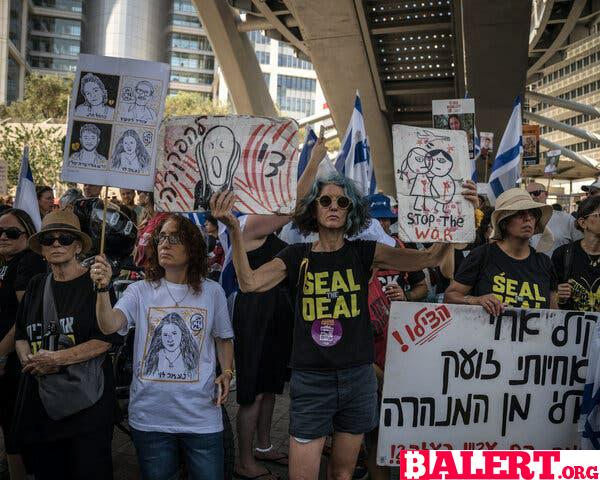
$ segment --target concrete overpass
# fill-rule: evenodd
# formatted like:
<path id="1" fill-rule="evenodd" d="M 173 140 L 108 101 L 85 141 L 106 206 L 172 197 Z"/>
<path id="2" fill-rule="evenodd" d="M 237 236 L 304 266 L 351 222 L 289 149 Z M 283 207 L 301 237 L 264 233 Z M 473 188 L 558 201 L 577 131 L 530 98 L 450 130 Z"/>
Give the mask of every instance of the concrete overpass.
<path id="1" fill-rule="evenodd" d="M 275 110 L 264 83 L 259 66 L 245 32 L 263 29 L 267 35 L 291 44 L 299 56 L 312 62 L 319 78 L 337 130 L 343 134 L 351 113 L 355 91 L 360 91 L 367 130 L 379 185 L 388 193 L 394 192 L 393 159 L 391 133 L 391 123 L 431 126 L 431 99 L 463 98 L 466 93 L 475 98 L 478 131 L 492 131 L 499 140 L 506 123 L 515 97 L 524 93 L 529 68 L 528 53 L 532 0 L 194 0 L 222 68 L 237 112 L 260 115 L 273 115 Z M 238 11 L 246 12 L 245 21 L 241 21 Z"/>

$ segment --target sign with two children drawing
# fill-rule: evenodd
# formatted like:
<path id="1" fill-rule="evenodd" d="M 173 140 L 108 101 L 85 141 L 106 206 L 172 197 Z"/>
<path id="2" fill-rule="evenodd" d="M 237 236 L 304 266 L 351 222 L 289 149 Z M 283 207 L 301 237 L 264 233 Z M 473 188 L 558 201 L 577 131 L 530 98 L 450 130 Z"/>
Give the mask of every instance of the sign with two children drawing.
<path id="1" fill-rule="evenodd" d="M 409 242 L 436 242 L 469 243 L 475 240 L 475 220 L 472 206 L 461 194 L 463 181 L 470 178 L 470 163 L 467 137 L 465 131 L 413 127 L 402 125 L 393 125 L 393 136 L 395 175 L 398 198 L 399 219 L 398 223 L 400 239 Z"/>

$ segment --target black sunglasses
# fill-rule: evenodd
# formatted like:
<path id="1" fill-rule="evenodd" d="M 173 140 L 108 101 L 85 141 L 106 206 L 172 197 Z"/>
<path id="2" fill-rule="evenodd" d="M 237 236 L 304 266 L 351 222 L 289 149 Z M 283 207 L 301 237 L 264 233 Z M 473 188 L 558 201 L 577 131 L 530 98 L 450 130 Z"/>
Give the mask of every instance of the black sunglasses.
<path id="1" fill-rule="evenodd" d="M 15 240 L 17 239 L 22 235 L 26 233 L 26 232 L 16 227 L 10 227 L 8 228 L 0 228 L 0 238 L 4 233 L 9 240 Z"/>
<path id="2" fill-rule="evenodd" d="M 531 191 L 530 194 L 531 196 L 535 196 L 536 197 L 542 194 L 547 192 L 544 190 L 534 190 L 536 191 Z"/>
<path id="3" fill-rule="evenodd" d="M 329 195 L 322 195 L 316 199 L 321 207 L 326 208 L 330 207 L 334 199 L 335 199 L 338 208 L 345 210 L 351 206 L 351 200 L 345 196 L 333 197 Z"/>
<path id="4" fill-rule="evenodd" d="M 55 241 L 58 241 L 61 246 L 69 246 L 73 244 L 78 238 L 72 234 L 64 233 L 57 236 L 50 234 L 45 234 L 40 237 L 39 242 L 42 246 L 48 247 L 54 245 Z"/>

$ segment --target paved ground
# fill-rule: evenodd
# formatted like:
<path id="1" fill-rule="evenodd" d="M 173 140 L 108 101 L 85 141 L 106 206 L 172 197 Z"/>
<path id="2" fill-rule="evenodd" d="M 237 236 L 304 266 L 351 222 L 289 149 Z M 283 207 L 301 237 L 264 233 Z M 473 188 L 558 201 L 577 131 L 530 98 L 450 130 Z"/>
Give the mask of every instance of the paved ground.
<path id="1" fill-rule="evenodd" d="M 116 428 L 113 440 L 113 459 L 115 470 L 115 480 L 136 480 L 140 478 L 135 450 L 129 437 Z M 289 399 L 287 390 L 283 395 L 279 396 L 276 404 L 273 421 L 272 434 L 272 441 L 275 448 L 281 451 L 287 452 L 288 448 L 288 421 Z M 230 400 L 226 406 L 235 432 L 235 419 L 237 412 L 237 406 L 235 402 L 235 394 L 233 391 Z M 275 466 L 271 464 L 266 464 L 272 471 L 280 475 L 281 479 L 287 479 L 287 468 Z M 8 480 L 8 476 L 4 462 L 0 460 L 0 480 Z M 0 459 L 4 459 L 2 440 L 0 435 Z M 324 462 L 320 471 L 324 472 Z M 325 479 L 324 473 L 320 477 Z"/>

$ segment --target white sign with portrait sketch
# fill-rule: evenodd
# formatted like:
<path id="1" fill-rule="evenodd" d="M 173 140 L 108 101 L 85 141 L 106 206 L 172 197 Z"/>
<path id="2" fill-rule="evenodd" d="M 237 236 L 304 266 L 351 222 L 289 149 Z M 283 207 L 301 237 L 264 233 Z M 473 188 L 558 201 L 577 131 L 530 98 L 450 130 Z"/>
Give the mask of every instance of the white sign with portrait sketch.
<path id="1" fill-rule="evenodd" d="M 393 125 L 393 136 L 394 162 L 398 203 L 398 233 L 402 241 L 427 243 L 432 242 L 469 243 L 475 241 L 475 220 L 473 207 L 461 194 L 463 181 L 470 178 L 470 162 L 465 131 L 442 130 L 398 125 Z"/>
<path id="2" fill-rule="evenodd" d="M 81 54 L 72 91 L 61 179 L 65 181 L 103 185 L 147 191 L 153 190 L 157 150 L 157 134 L 164 111 L 164 103 L 168 86 L 170 69 L 167 64 L 122 58 L 109 57 Z"/>

